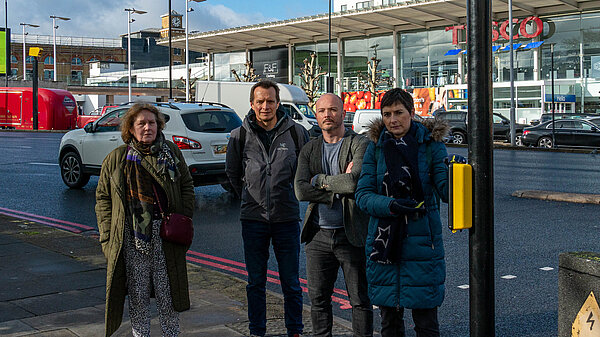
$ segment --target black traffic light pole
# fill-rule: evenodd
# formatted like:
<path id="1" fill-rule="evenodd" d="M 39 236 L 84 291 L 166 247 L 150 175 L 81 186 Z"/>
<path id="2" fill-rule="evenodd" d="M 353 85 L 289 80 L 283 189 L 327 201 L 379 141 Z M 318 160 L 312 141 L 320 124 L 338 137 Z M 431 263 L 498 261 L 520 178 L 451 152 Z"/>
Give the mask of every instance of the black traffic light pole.
<path id="1" fill-rule="evenodd" d="M 491 0 L 467 0 L 467 18 L 468 108 L 469 161 L 473 168 L 473 226 L 469 231 L 469 258 L 470 314 L 470 337 L 495 337 L 494 243 L 493 176 L 492 107 L 493 98 L 492 94 L 491 21 Z"/>
<path id="2" fill-rule="evenodd" d="M 169 59 L 168 76 L 169 76 L 168 80 L 169 92 L 169 101 L 170 103 L 173 99 L 172 80 L 172 31 L 171 0 L 169 0 L 168 3 L 168 39 Z"/>
<path id="3" fill-rule="evenodd" d="M 33 108 L 32 106 L 33 124 L 33 130 L 38 130 L 38 56 L 33 57 L 33 66 L 32 81 L 32 85 L 33 97 L 32 102 Z"/>

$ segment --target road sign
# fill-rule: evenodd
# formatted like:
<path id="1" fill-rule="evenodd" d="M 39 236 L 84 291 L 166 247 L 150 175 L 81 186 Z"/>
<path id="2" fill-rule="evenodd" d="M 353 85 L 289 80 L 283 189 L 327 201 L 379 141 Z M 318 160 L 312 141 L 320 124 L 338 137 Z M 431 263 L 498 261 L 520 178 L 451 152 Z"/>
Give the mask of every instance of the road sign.
<path id="1" fill-rule="evenodd" d="M 572 337 L 595 337 L 600 336 L 600 307 L 592 291 L 590 294 L 577 315 L 572 327 Z"/>

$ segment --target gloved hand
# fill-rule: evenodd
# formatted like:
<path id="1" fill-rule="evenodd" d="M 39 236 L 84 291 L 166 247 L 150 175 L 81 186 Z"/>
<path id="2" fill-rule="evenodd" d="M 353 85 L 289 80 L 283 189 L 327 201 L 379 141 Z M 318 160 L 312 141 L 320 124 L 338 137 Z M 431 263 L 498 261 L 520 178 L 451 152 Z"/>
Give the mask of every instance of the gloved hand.
<path id="1" fill-rule="evenodd" d="M 460 155 L 456 154 L 449 154 L 448 157 L 445 158 L 444 161 L 445 164 L 448 165 L 456 163 L 461 164 L 465 164 L 467 163 L 467 159 L 464 157 Z"/>
<path id="2" fill-rule="evenodd" d="M 393 214 L 405 214 L 424 213 L 426 210 L 423 202 L 417 203 L 415 200 L 407 198 L 397 198 L 391 202 L 389 206 L 390 210 Z"/>

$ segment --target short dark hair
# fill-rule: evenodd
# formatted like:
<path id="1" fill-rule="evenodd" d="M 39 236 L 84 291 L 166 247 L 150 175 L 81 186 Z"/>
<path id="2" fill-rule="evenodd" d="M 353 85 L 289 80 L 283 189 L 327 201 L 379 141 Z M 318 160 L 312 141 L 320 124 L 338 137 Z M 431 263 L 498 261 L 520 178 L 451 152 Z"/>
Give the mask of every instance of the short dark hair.
<path id="1" fill-rule="evenodd" d="M 121 137 L 125 144 L 129 143 L 133 137 L 130 131 L 139 113 L 140 113 L 144 110 L 147 110 L 155 115 L 158 129 L 158 132 L 163 131 L 165 124 L 165 119 L 156 106 L 148 103 L 135 103 L 132 107 L 128 109 L 123 119 L 120 127 L 121 129 Z"/>
<path id="2" fill-rule="evenodd" d="M 383 96 L 381 100 L 381 113 L 383 113 L 383 108 L 387 106 L 391 106 L 397 103 L 403 104 L 407 111 L 411 113 L 414 111 L 414 103 L 412 95 L 406 91 L 400 88 L 395 88 L 386 92 Z"/>
<path id="3" fill-rule="evenodd" d="M 264 89 L 274 88 L 274 89 L 276 93 L 276 100 L 279 104 L 280 100 L 280 93 L 279 95 L 280 90 L 276 82 L 274 82 L 270 80 L 260 80 L 260 81 L 254 84 L 251 89 L 250 94 L 250 102 L 252 103 L 254 99 L 254 92 L 257 87 L 260 87 Z"/>

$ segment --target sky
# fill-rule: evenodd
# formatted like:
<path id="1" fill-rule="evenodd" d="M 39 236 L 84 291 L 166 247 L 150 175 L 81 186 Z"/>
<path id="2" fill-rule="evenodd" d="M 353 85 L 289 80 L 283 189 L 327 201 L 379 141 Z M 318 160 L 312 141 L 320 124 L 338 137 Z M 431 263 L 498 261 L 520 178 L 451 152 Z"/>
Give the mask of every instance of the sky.
<path id="1" fill-rule="evenodd" d="M 127 14 L 123 9 L 132 8 L 147 11 L 145 15 L 133 15 L 136 21 L 131 24 L 131 30 L 136 31 L 147 28 L 160 28 L 161 24 L 160 16 L 168 12 L 168 0 L 6 0 L 8 8 L 8 25 L 14 34 L 22 34 L 20 23 L 38 24 L 39 28 L 27 28 L 28 34 L 45 35 L 52 35 L 52 22 L 51 15 L 69 17 L 70 21 L 57 21 L 57 36 L 67 36 L 105 38 L 116 38 L 127 33 Z M 326 13 L 328 9 L 328 0 L 323 0 L 209 0 L 199 3 L 189 1 L 189 7 L 193 7 L 194 11 L 189 13 L 189 31 L 207 31 L 228 28 Z M 172 9 L 183 15 L 183 23 L 185 24 L 185 0 L 171 0 Z M 4 28 L 4 20 L 0 19 L 0 26 Z M 0 12 L 5 13 L 3 5 Z"/>

